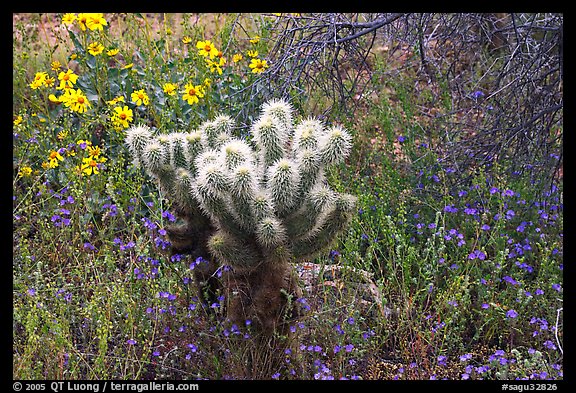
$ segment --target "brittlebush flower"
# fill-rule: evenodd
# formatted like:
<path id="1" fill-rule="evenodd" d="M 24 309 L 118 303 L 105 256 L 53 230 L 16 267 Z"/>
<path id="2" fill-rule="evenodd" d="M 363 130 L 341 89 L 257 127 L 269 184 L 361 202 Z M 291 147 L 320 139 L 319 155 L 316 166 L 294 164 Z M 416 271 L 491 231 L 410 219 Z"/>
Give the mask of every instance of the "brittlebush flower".
<path id="1" fill-rule="evenodd" d="M 18 173 L 18 176 L 21 177 L 30 177 L 32 174 L 32 168 L 28 166 L 23 166 Z"/>
<path id="2" fill-rule="evenodd" d="M 258 57 L 259 54 L 257 50 L 248 50 L 247 53 L 248 56 L 252 58 L 254 58 Z"/>
<path id="3" fill-rule="evenodd" d="M 87 157 L 82 159 L 82 165 L 80 166 L 80 170 L 84 175 L 88 175 L 88 176 L 99 173 L 98 162 L 94 159 L 91 157 Z"/>
<path id="4" fill-rule="evenodd" d="M 51 63 L 51 69 L 54 71 L 59 71 L 62 66 L 60 62 L 56 60 Z"/>
<path id="5" fill-rule="evenodd" d="M 51 150 L 49 154 L 48 163 L 48 167 L 50 168 L 54 168 L 58 167 L 59 163 L 59 161 L 63 161 L 64 159 L 58 151 Z"/>
<path id="6" fill-rule="evenodd" d="M 79 13 L 77 19 L 77 20 L 82 31 L 84 31 L 88 28 L 91 30 L 103 30 L 103 26 L 107 25 L 107 21 L 103 17 L 103 13 Z"/>
<path id="7" fill-rule="evenodd" d="M 190 44 L 188 43 L 192 42 L 192 38 L 188 36 L 186 36 L 182 38 L 182 42 L 185 44 Z"/>
<path id="8" fill-rule="evenodd" d="M 223 72 L 221 67 L 226 63 L 226 59 L 224 57 L 220 57 L 218 61 L 214 61 L 206 58 L 206 62 L 211 72 L 216 72 L 220 75 L 222 75 L 222 71 Z"/>
<path id="9" fill-rule="evenodd" d="M 88 52 L 93 55 L 95 56 L 100 54 L 103 52 L 104 48 L 104 46 L 98 42 L 94 42 L 88 45 Z"/>
<path id="10" fill-rule="evenodd" d="M 203 85 L 197 85 L 195 86 L 191 83 L 189 83 L 185 85 L 185 92 L 182 97 L 183 100 L 187 101 L 189 105 L 192 105 L 199 102 L 199 98 L 205 97 L 204 96 L 204 90 L 202 86 Z"/>
<path id="11" fill-rule="evenodd" d="M 118 54 L 119 53 L 119 49 L 115 48 L 113 49 L 111 49 L 106 52 L 109 57 L 112 57 Z"/>
<path id="12" fill-rule="evenodd" d="M 91 105 L 88 99 L 82 92 L 79 88 L 75 91 L 74 89 L 67 89 L 65 93 L 60 97 L 65 106 L 71 109 L 72 111 L 80 113 L 84 113 Z"/>
<path id="13" fill-rule="evenodd" d="M 199 54 L 202 56 L 209 56 L 211 59 L 218 55 L 218 51 L 214 45 L 210 40 L 205 40 L 207 41 L 198 41 L 196 45 L 197 49 L 199 49 Z"/>
<path id="14" fill-rule="evenodd" d="M 120 102 L 125 102 L 125 100 L 123 96 L 118 96 L 112 99 L 113 100 L 106 101 L 107 104 L 111 106 L 115 105 Z"/>
<path id="15" fill-rule="evenodd" d="M 114 113 L 111 119 L 114 126 L 117 130 L 125 129 L 129 127 L 129 123 L 133 121 L 133 111 L 127 106 L 120 106 L 113 109 Z"/>
<path id="16" fill-rule="evenodd" d="M 78 78 L 78 75 L 74 74 L 74 72 L 70 69 L 69 69 L 65 72 L 60 72 L 58 76 L 59 81 L 60 79 L 60 85 L 56 88 L 59 90 L 64 90 L 70 88 L 74 87 L 73 86 L 76 82 Z"/>
<path id="17" fill-rule="evenodd" d="M 45 81 L 48 77 L 48 74 L 45 72 L 37 72 L 33 80 L 29 85 L 34 90 L 39 88 L 43 86 L 45 86 Z"/>
<path id="18" fill-rule="evenodd" d="M 248 41 L 253 44 L 257 44 L 260 40 L 260 36 L 257 35 L 255 36 L 251 39 Z"/>
<path id="19" fill-rule="evenodd" d="M 243 59 L 243 55 L 241 54 L 234 54 L 232 58 L 233 62 L 236 63 L 242 60 Z"/>
<path id="20" fill-rule="evenodd" d="M 250 63 L 249 67 L 252 68 L 252 73 L 260 73 L 264 72 L 267 67 L 268 69 L 268 65 L 266 60 L 256 59 L 251 59 L 251 63 Z"/>
<path id="21" fill-rule="evenodd" d="M 63 15 L 62 19 L 62 23 L 67 25 L 71 25 L 72 24 L 76 21 L 77 17 L 75 13 L 67 13 Z"/>
<path id="22" fill-rule="evenodd" d="M 176 93 L 178 87 L 176 84 L 168 82 L 163 85 L 163 90 L 167 95 L 174 96 Z"/>
<path id="23" fill-rule="evenodd" d="M 107 22 L 104 18 L 102 13 L 91 13 L 88 18 L 86 22 L 87 27 L 91 30 L 98 30 L 103 31 L 103 26 L 107 26 Z"/>
<path id="24" fill-rule="evenodd" d="M 137 106 L 144 105 L 148 105 L 149 103 L 149 98 L 144 89 L 140 89 L 131 93 L 131 99 Z"/>
<path id="25" fill-rule="evenodd" d="M 16 126 L 17 126 L 23 122 L 23 117 L 20 115 L 19 115 L 13 120 L 13 124 Z"/>

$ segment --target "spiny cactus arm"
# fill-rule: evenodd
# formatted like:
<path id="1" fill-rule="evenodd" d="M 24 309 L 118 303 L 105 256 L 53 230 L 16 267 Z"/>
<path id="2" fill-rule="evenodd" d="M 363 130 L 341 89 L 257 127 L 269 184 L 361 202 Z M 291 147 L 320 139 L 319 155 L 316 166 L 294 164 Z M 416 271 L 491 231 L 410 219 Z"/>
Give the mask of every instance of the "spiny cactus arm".
<path id="1" fill-rule="evenodd" d="M 293 131 L 293 115 L 294 109 L 291 104 L 286 101 L 282 99 L 272 99 L 264 104 L 262 107 L 262 116 L 272 116 L 277 120 L 277 124 L 280 129 L 284 131 L 285 141 L 286 141 L 290 138 Z"/>
<path id="2" fill-rule="evenodd" d="M 184 168 L 188 169 L 189 165 L 186 155 L 187 146 L 186 133 L 173 133 L 168 135 L 169 141 L 170 161 L 170 165 L 176 169 L 179 168 Z"/>
<path id="3" fill-rule="evenodd" d="M 262 257 L 254 247 L 250 244 L 239 240 L 234 236 L 221 229 L 211 236 L 208 242 L 208 248 L 213 256 L 233 267 L 255 267 L 262 261 Z"/>
<path id="4" fill-rule="evenodd" d="M 284 221 L 287 231 L 288 237 L 292 239 L 310 236 L 314 228 L 319 226 L 321 218 L 325 216 L 327 212 L 333 210 L 333 206 L 337 198 L 337 193 L 325 185 L 319 182 L 307 196 L 302 205 L 297 211 L 287 217 Z"/>
<path id="5" fill-rule="evenodd" d="M 298 194 L 298 188 L 300 177 L 295 161 L 287 159 L 281 159 L 268 168 L 267 185 L 267 189 L 274 205 L 277 216 L 282 217 L 291 212 L 295 206 L 296 201 Z"/>
<path id="6" fill-rule="evenodd" d="M 133 159 L 134 166 L 142 166 L 142 157 L 144 149 L 150 142 L 153 138 L 153 135 L 149 127 L 144 125 L 140 125 L 136 126 L 133 126 L 129 129 L 127 131 L 125 142 Z"/>
<path id="7" fill-rule="evenodd" d="M 193 190 L 194 184 L 194 180 L 190 172 L 183 168 L 178 168 L 175 172 L 175 178 L 171 196 L 175 203 L 187 212 L 197 210 L 198 202 L 194 196 Z"/>
<path id="8" fill-rule="evenodd" d="M 183 144 L 184 155 L 186 163 L 186 167 L 194 177 L 197 173 L 195 164 L 195 160 L 202 151 L 203 151 L 204 147 L 201 140 L 201 133 L 197 131 L 193 131 L 195 132 L 185 133 Z"/>
<path id="9" fill-rule="evenodd" d="M 265 218 L 258 223 L 256 229 L 256 237 L 259 243 L 265 250 L 269 251 L 279 247 L 285 244 L 287 240 L 286 231 L 280 220 L 273 216 Z"/>
<path id="10" fill-rule="evenodd" d="M 308 118 L 299 123 L 295 128 L 293 144 L 293 151 L 296 153 L 307 149 L 314 150 L 318 148 L 318 139 L 326 133 L 324 126 L 318 119 Z"/>
<path id="11" fill-rule="evenodd" d="M 265 167 L 269 167 L 285 156 L 285 148 L 287 141 L 286 134 L 286 130 L 282 129 L 277 118 L 270 115 L 262 115 L 252 126 L 252 135 L 258 151 L 260 163 Z"/>
<path id="12" fill-rule="evenodd" d="M 212 149 L 218 149 L 230 139 L 234 125 L 233 119 L 229 116 L 221 114 L 211 121 L 204 122 L 200 127 L 200 131 L 203 145 L 207 148 Z"/>
<path id="13" fill-rule="evenodd" d="M 255 157 L 252 149 L 245 141 L 235 138 L 231 138 L 221 147 L 220 154 L 223 158 L 224 165 L 229 170 L 234 170 L 237 166 L 246 164 L 247 165 L 255 165 Z"/>
<path id="14" fill-rule="evenodd" d="M 336 165 L 344 161 L 344 160 L 348 155 L 352 146 L 352 137 L 346 130 L 339 126 L 333 126 L 320 138 L 319 143 L 320 154 L 322 163 L 326 166 Z"/>
<path id="15" fill-rule="evenodd" d="M 236 219 L 245 230 L 254 232 L 256 225 L 255 208 L 255 200 L 258 190 L 258 179 L 255 166 L 245 163 L 233 169 L 230 174 L 230 195 Z M 266 215 L 272 214 L 270 210 Z"/>
<path id="16" fill-rule="evenodd" d="M 309 258 L 321 252 L 331 245 L 338 235 L 345 229 L 352 218 L 356 203 L 356 197 L 346 194 L 340 194 L 335 202 L 334 208 L 331 213 L 327 215 L 323 222 L 322 227 L 312 231 L 313 235 L 300 238 L 295 240 L 292 245 L 292 249 L 293 255 L 296 259 Z"/>
<path id="17" fill-rule="evenodd" d="M 309 193 L 311 189 L 323 179 L 323 166 L 320 161 L 320 156 L 318 150 L 304 149 L 303 151 L 299 152 L 296 158 L 297 167 L 297 171 L 300 175 L 296 201 L 295 204 L 300 205 L 304 199 Z"/>

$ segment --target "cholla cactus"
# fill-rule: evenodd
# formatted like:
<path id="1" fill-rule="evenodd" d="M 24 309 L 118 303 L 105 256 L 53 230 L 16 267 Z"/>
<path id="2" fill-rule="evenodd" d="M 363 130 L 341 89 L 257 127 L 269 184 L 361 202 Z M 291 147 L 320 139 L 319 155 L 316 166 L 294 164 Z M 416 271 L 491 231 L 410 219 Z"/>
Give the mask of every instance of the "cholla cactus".
<path id="1" fill-rule="evenodd" d="M 137 126 L 128 130 L 126 142 L 136 164 L 143 166 L 147 173 L 156 179 L 165 195 L 172 200 L 186 222 L 178 233 L 205 234 L 202 238 L 214 259 L 232 266 L 233 275 L 230 284 L 229 314 L 233 320 L 251 319 L 260 323 L 261 329 L 270 333 L 280 326 L 280 314 L 286 311 L 286 293 L 298 296 L 298 286 L 292 274 L 289 262 L 308 258 L 326 248 L 349 222 L 355 205 L 354 196 L 336 192 L 329 187 L 324 174 L 326 168 L 342 163 L 351 149 L 351 137 L 347 131 L 338 126 L 327 127 L 319 121 L 308 117 L 295 125 L 292 106 L 282 100 L 274 100 L 265 104 L 258 119 L 251 125 L 252 143 L 232 136 L 233 122 L 229 116 L 221 115 L 201 125 L 198 131 L 155 136 L 147 127 Z M 201 227 L 211 227 L 207 232 Z"/>

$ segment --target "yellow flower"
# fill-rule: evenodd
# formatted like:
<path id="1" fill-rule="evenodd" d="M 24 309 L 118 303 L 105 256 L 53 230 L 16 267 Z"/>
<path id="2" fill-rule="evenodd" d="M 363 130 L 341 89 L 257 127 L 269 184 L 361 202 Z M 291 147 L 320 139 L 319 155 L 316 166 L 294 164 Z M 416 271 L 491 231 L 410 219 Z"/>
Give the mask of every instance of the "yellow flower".
<path id="1" fill-rule="evenodd" d="M 113 49 L 111 49 L 106 52 L 109 57 L 112 57 L 118 54 L 119 53 L 119 49 L 115 48 Z"/>
<path id="2" fill-rule="evenodd" d="M 76 112 L 81 113 L 85 112 L 91 105 L 88 99 L 82 92 L 79 88 L 76 92 L 74 89 L 68 89 L 61 97 L 62 100 L 65 106 L 70 108 L 71 110 Z"/>
<path id="3" fill-rule="evenodd" d="M 212 80 L 209 78 L 205 78 L 202 85 L 205 88 L 209 88 L 211 86 Z"/>
<path id="4" fill-rule="evenodd" d="M 131 63 L 126 65 L 122 68 L 125 69 L 129 69 L 133 67 L 133 63 Z"/>
<path id="5" fill-rule="evenodd" d="M 222 69 L 221 67 L 225 64 L 226 60 L 224 57 L 220 57 L 218 61 L 213 61 L 209 59 L 206 59 L 206 62 L 209 67 L 211 72 L 218 72 L 219 75 L 222 75 Z"/>
<path id="6" fill-rule="evenodd" d="M 103 25 L 107 25 L 107 21 L 103 17 L 103 13 L 79 13 L 77 19 L 80 27 L 83 32 L 88 28 L 91 30 L 103 30 Z"/>
<path id="7" fill-rule="evenodd" d="M 115 105 L 119 102 L 125 102 L 125 100 L 123 96 L 118 96 L 112 99 L 113 100 L 106 101 L 107 104 L 111 106 Z"/>
<path id="8" fill-rule="evenodd" d="M 58 71 L 62 66 L 60 62 L 56 60 L 51 63 L 51 69 L 54 71 Z"/>
<path id="9" fill-rule="evenodd" d="M 77 18 L 75 13 L 67 13 L 63 15 L 62 19 L 62 23 L 68 25 L 69 25 L 73 24 L 76 19 Z"/>
<path id="10" fill-rule="evenodd" d="M 102 152 L 99 146 L 88 146 L 87 148 L 89 156 L 93 158 L 93 159 L 97 159 L 98 157 Z"/>
<path id="11" fill-rule="evenodd" d="M 95 56 L 100 54 L 103 52 L 104 48 L 105 47 L 101 44 L 97 42 L 94 42 L 88 45 L 88 52 L 91 54 Z"/>
<path id="12" fill-rule="evenodd" d="M 83 31 L 85 31 L 87 27 L 86 25 L 88 18 L 89 14 L 85 13 L 79 13 L 76 20 L 78 21 L 80 28 Z"/>
<path id="13" fill-rule="evenodd" d="M 53 168 L 58 167 L 59 164 L 58 161 L 63 161 L 64 159 L 58 151 L 51 150 L 49 154 L 49 160 L 48 162 L 49 168 Z"/>
<path id="14" fill-rule="evenodd" d="M 27 177 L 31 176 L 32 172 L 32 168 L 28 166 L 23 166 L 18 173 L 18 176 L 21 177 Z"/>
<path id="15" fill-rule="evenodd" d="M 185 92 L 183 95 L 182 99 L 188 102 L 189 106 L 199 102 L 199 98 L 200 98 L 204 97 L 204 93 L 202 85 L 197 85 L 195 86 L 191 83 L 189 83 L 185 85 Z"/>
<path id="16" fill-rule="evenodd" d="M 182 42 L 185 44 L 190 44 L 188 43 L 192 42 L 192 38 L 188 36 L 186 36 L 182 38 Z"/>
<path id="17" fill-rule="evenodd" d="M 69 69 L 65 72 L 60 72 L 58 76 L 59 81 L 60 79 L 60 85 L 56 88 L 59 90 L 63 90 L 67 88 L 72 88 L 73 86 L 76 82 L 78 78 L 78 75 L 74 74 L 74 72 L 70 69 Z"/>
<path id="18" fill-rule="evenodd" d="M 62 97 L 58 97 L 53 94 L 50 94 L 48 98 L 49 100 L 50 101 L 56 104 L 61 104 L 63 102 L 61 98 Z"/>
<path id="19" fill-rule="evenodd" d="M 131 99 L 137 106 L 144 105 L 148 105 L 149 103 L 149 98 L 147 94 L 145 93 L 143 89 L 141 89 L 131 93 Z"/>
<path id="20" fill-rule="evenodd" d="M 53 77 L 49 77 L 44 80 L 44 84 L 46 87 L 50 87 L 54 86 L 55 82 L 55 79 Z"/>
<path id="21" fill-rule="evenodd" d="M 171 96 L 174 96 L 178 87 L 176 84 L 167 82 L 163 86 L 163 91 L 167 94 Z"/>
<path id="22" fill-rule="evenodd" d="M 207 41 L 198 41 L 196 45 L 197 49 L 199 49 L 199 54 L 202 56 L 209 56 L 211 59 L 215 57 L 218 53 L 218 51 L 214 45 L 210 40 L 205 40 Z"/>
<path id="23" fill-rule="evenodd" d="M 253 44 L 257 44 L 260 40 L 261 37 L 257 35 L 255 36 L 251 39 L 248 41 Z"/>
<path id="24" fill-rule="evenodd" d="M 249 50 L 248 49 L 247 54 L 249 57 L 254 58 L 258 57 L 259 54 L 258 51 L 254 50 Z"/>
<path id="25" fill-rule="evenodd" d="M 48 162 L 42 162 L 41 165 L 43 169 L 48 169 L 50 166 Z"/>
<path id="26" fill-rule="evenodd" d="M 260 73 L 264 72 L 267 67 L 268 69 L 268 65 L 266 61 L 267 60 L 255 59 L 251 59 L 251 63 L 248 67 L 252 68 L 252 73 Z"/>
<path id="27" fill-rule="evenodd" d="M 127 106 L 120 106 L 113 109 L 114 113 L 111 119 L 114 126 L 117 130 L 125 129 L 129 127 L 129 123 L 133 121 L 133 111 Z"/>
<path id="28" fill-rule="evenodd" d="M 61 140 L 65 139 L 68 135 L 68 131 L 64 130 L 62 131 L 61 131 L 57 134 L 57 138 L 60 140 Z"/>
<path id="29" fill-rule="evenodd" d="M 37 72 L 32 82 L 31 82 L 29 86 L 33 89 L 37 89 L 42 86 L 43 86 L 45 81 L 48 77 L 48 74 L 45 72 Z"/>
<path id="30" fill-rule="evenodd" d="M 102 13 L 89 13 L 86 22 L 87 27 L 92 31 L 97 30 L 103 31 L 103 26 L 107 26 L 107 22 L 104 18 Z"/>
<path id="31" fill-rule="evenodd" d="M 17 126 L 23 122 L 23 119 L 21 115 L 19 115 L 13 120 L 13 124 L 16 126 Z"/>
<path id="32" fill-rule="evenodd" d="M 233 62 L 236 63 L 242 60 L 243 59 L 243 55 L 241 54 L 234 54 L 232 58 Z"/>
<path id="33" fill-rule="evenodd" d="M 92 158 L 91 157 L 87 157 L 82 159 L 83 162 L 80 168 L 83 174 L 88 175 L 97 174 L 99 173 L 98 166 L 98 162 Z"/>

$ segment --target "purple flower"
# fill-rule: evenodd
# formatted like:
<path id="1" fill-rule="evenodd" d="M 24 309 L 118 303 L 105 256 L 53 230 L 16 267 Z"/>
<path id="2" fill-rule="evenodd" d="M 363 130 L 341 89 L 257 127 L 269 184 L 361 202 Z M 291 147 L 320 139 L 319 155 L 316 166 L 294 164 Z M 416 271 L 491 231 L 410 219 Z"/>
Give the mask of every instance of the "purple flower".
<path id="1" fill-rule="evenodd" d="M 472 97 L 475 99 L 479 99 L 484 97 L 485 95 L 482 91 L 478 90 L 472 93 Z"/>
<path id="2" fill-rule="evenodd" d="M 446 363 L 447 357 L 443 355 L 441 355 L 437 357 L 438 363 L 438 364 L 442 366 L 446 366 Z"/>
<path id="3" fill-rule="evenodd" d="M 518 313 L 513 309 L 511 309 L 507 311 L 506 315 L 507 317 L 512 319 L 517 317 L 518 315 Z"/>
<path id="4" fill-rule="evenodd" d="M 508 189 L 502 192 L 502 196 L 507 197 L 511 197 L 515 195 L 513 194 L 515 194 L 513 190 Z"/>
<path id="5" fill-rule="evenodd" d="M 133 339 L 129 339 L 126 341 L 128 345 L 135 345 L 136 343 L 137 342 Z"/>
<path id="6" fill-rule="evenodd" d="M 399 136 L 398 136 L 397 140 L 399 141 L 397 142 L 403 143 L 405 141 L 405 137 L 401 135 Z"/>
<path id="7" fill-rule="evenodd" d="M 552 284 L 552 289 L 553 289 L 559 292 L 561 291 L 561 285 L 559 284 Z"/>

